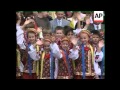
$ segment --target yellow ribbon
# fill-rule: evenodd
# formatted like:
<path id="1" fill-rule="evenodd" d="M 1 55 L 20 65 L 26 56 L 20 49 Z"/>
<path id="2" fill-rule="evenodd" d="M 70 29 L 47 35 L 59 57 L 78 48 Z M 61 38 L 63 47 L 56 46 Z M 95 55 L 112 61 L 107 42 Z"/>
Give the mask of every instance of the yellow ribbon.
<path id="1" fill-rule="evenodd" d="M 20 52 L 17 48 L 16 50 L 17 54 L 17 66 L 19 69 L 20 63 Z M 17 76 L 21 76 L 20 72 L 17 72 Z"/>
<path id="2" fill-rule="evenodd" d="M 17 52 L 17 67 L 21 66 L 20 65 L 20 52 L 17 48 L 16 50 Z"/>
<path id="3" fill-rule="evenodd" d="M 39 61 L 36 61 L 36 74 L 38 77 L 39 73 Z"/>
<path id="4" fill-rule="evenodd" d="M 72 61 L 73 67 L 74 71 L 75 69 L 75 61 Z"/>
<path id="5" fill-rule="evenodd" d="M 43 69 L 43 62 L 45 54 L 45 50 L 42 54 L 41 63 L 41 72 L 40 79 L 42 79 Z"/>
<path id="6" fill-rule="evenodd" d="M 92 56 L 92 64 L 94 64 L 94 54 L 93 47 L 90 45 L 89 45 Z"/>

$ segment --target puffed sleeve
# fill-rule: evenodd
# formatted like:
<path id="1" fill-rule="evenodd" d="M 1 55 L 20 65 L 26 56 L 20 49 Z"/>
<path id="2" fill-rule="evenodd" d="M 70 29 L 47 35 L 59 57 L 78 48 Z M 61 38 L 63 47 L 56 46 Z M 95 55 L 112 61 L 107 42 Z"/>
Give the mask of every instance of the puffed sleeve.
<path id="1" fill-rule="evenodd" d="M 56 57 L 55 62 L 55 67 L 54 78 L 57 79 L 58 73 L 58 59 Z"/>
<path id="2" fill-rule="evenodd" d="M 74 60 L 78 59 L 79 55 L 79 53 L 78 49 L 74 50 L 72 49 L 70 50 L 69 59 L 70 57 L 73 61 Z"/>
<path id="3" fill-rule="evenodd" d="M 20 72 L 23 72 L 24 66 L 22 62 L 20 60 L 20 67 L 19 65 Z"/>
<path id="4" fill-rule="evenodd" d="M 36 61 L 40 59 L 40 56 L 37 52 L 33 45 L 32 45 L 29 47 L 30 51 L 28 51 L 28 53 L 32 59 Z"/>
<path id="5" fill-rule="evenodd" d="M 16 35 L 17 39 L 17 43 L 20 47 L 20 49 L 26 49 L 26 46 L 24 44 L 24 33 L 20 26 L 18 25 L 16 25 L 17 32 Z"/>
<path id="6" fill-rule="evenodd" d="M 62 58 L 62 55 L 58 46 L 56 43 L 52 43 L 51 42 L 50 47 L 53 53 L 53 56 L 58 59 Z"/>
<path id="7" fill-rule="evenodd" d="M 103 57 L 103 52 L 102 51 L 100 52 L 96 52 L 95 55 L 95 62 L 99 62 L 102 61 Z"/>
<path id="8" fill-rule="evenodd" d="M 79 28 L 81 29 L 76 28 L 78 29 L 72 31 L 76 34 L 74 35 L 78 35 L 81 31 L 83 29 Z"/>
<path id="9" fill-rule="evenodd" d="M 95 74 L 97 75 L 101 75 L 101 70 L 98 64 L 99 63 L 94 62 L 94 66 Z"/>

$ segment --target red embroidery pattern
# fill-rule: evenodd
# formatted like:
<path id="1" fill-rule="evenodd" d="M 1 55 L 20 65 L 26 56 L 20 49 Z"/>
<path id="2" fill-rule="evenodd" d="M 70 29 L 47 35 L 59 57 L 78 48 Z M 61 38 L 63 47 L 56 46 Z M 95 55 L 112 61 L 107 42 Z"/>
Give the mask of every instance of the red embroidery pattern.
<path id="1" fill-rule="evenodd" d="M 48 59 L 44 59 L 43 66 L 43 77 L 50 77 L 50 64 L 49 57 Z"/>

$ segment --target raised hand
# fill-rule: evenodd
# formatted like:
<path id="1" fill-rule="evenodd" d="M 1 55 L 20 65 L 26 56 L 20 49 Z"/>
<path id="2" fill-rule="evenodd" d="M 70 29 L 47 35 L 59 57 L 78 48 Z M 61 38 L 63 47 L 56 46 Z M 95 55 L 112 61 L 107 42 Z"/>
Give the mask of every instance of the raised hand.
<path id="1" fill-rule="evenodd" d="M 26 25 L 32 22 L 34 23 L 34 20 L 32 19 L 28 19 L 30 20 L 26 20 L 24 23 L 24 25 Z"/>
<path id="2" fill-rule="evenodd" d="M 70 40 L 73 45 L 77 45 L 78 39 L 79 38 L 74 37 L 73 36 Z"/>
<path id="3" fill-rule="evenodd" d="M 43 32 L 42 31 L 42 29 L 38 27 L 37 29 L 37 33 Z"/>
<path id="4" fill-rule="evenodd" d="M 100 40 L 98 44 L 98 48 L 102 48 L 104 45 L 104 41 L 102 40 Z"/>
<path id="5" fill-rule="evenodd" d="M 86 24 L 89 25 L 90 23 L 90 18 L 87 18 L 86 20 Z"/>
<path id="6" fill-rule="evenodd" d="M 80 22 L 81 19 L 80 14 L 77 14 L 77 18 Z"/>
<path id="7" fill-rule="evenodd" d="M 44 43 L 40 40 L 37 40 L 36 45 L 40 45 L 39 46 L 43 44 Z"/>

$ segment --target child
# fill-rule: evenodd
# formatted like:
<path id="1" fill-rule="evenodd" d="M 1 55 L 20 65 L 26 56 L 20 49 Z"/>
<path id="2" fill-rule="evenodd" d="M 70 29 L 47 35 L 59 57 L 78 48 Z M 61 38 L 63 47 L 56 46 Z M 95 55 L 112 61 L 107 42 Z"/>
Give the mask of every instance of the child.
<path id="1" fill-rule="evenodd" d="M 57 68 L 56 62 L 56 58 L 58 58 L 59 59 L 61 55 L 60 56 L 60 52 L 57 44 L 52 42 L 51 39 L 52 38 L 45 38 L 44 41 L 43 48 L 44 46 L 44 51 L 42 52 L 42 56 L 40 64 L 41 68 L 40 66 L 40 79 L 56 79 L 57 77 L 57 69 L 56 66 Z"/>
<path id="2" fill-rule="evenodd" d="M 87 30 L 82 30 L 80 33 L 80 39 L 82 43 L 83 44 L 79 46 L 80 50 L 79 53 L 79 57 L 76 61 L 75 59 L 75 78 L 78 79 L 83 79 L 81 78 L 86 79 L 93 79 L 94 75 L 93 60 L 93 49 L 91 45 L 89 44 L 90 32 Z"/>
<path id="3" fill-rule="evenodd" d="M 20 50 L 18 45 L 17 44 L 16 55 L 17 53 L 16 66 L 16 79 L 22 79 L 23 66 L 22 62 L 21 61 Z"/>
<path id="4" fill-rule="evenodd" d="M 60 48 L 61 40 L 64 36 L 64 28 L 60 26 L 57 26 L 55 29 L 55 33 L 54 31 L 55 34 L 56 42 L 59 46 Z"/>
<path id="5" fill-rule="evenodd" d="M 43 35 L 44 39 L 49 38 L 50 38 L 52 34 L 51 30 L 47 29 L 44 29 L 43 31 Z"/>
<path id="6" fill-rule="evenodd" d="M 23 66 L 24 68 L 23 64 L 24 66 L 24 60 L 28 59 L 26 57 L 27 50 L 26 52 L 26 41 L 24 37 L 24 34 L 26 25 L 30 23 L 31 22 L 33 22 L 31 20 L 25 21 L 26 22 L 22 25 L 24 26 L 20 26 L 21 21 L 20 17 L 16 22 L 16 29 L 17 33 L 16 31 L 17 46 L 17 51 L 16 49 L 17 53 L 17 60 L 16 58 L 17 62 L 17 71 L 19 71 L 19 76 L 21 76 L 23 71 Z M 18 63 L 19 63 L 19 64 L 18 65 Z M 21 74 L 20 75 L 20 73 L 21 73 Z"/>
<path id="7" fill-rule="evenodd" d="M 65 37 L 66 35 L 68 39 L 72 39 L 70 38 L 74 37 L 73 28 L 70 27 L 70 26 L 66 26 L 64 27 Z M 73 44 L 71 42 L 69 46 L 71 46 L 68 48 L 72 49 L 73 48 Z"/>
<path id="8" fill-rule="evenodd" d="M 69 26 L 65 26 L 64 28 L 65 36 L 67 36 L 68 40 L 69 39 L 74 36 L 73 30 L 74 29 Z"/>
<path id="9" fill-rule="evenodd" d="M 105 38 L 104 37 L 104 30 L 102 28 L 100 31 L 101 39 Z"/>
<path id="10" fill-rule="evenodd" d="M 33 28 L 29 28 L 27 31 L 27 33 L 28 41 L 29 41 L 27 49 L 28 53 L 28 57 L 26 61 L 24 61 L 24 68 L 23 75 L 23 79 L 37 79 L 36 72 L 36 61 L 40 59 L 40 56 L 38 52 L 37 54 L 36 47 L 36 32 L 34 31 L 37 31 Z"/>
<path id="11" fill-rule="evenodd" d="M 94 53 L 95 57 L 94 63 L 95 77 L 97 79 L 99 79 L 99 77 L 101 74 L 101 69 L 99 65 L 99 63 L 101 63 L 102 62 L 103 54 L 102 50 L 103 44 L 100 40 L 101 36 L 99 31 L 95 30 L 94 30 L 90 33 L 92 33 L 92 45 L 94 49 Z"/>
<path id="12" fill-rule="evenodd" d="M 57 79 L 72 79 L 73 77 L 73 69 L 72 60 L 70 59 L 76 60 L 74 59 L 78 58 L 78 50 L 73 49 L 69 50 L 68 45 L 69 47 L 69 39 L 65 37 L 66 38 L 63 38 L 61 42 L 61 48 L 62 46 L 61 51 L 62 55 L 60 60 L 59 58 L 58 65 L 58 75 Z"/>

